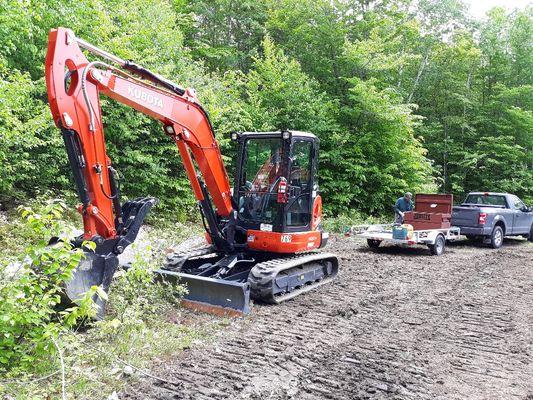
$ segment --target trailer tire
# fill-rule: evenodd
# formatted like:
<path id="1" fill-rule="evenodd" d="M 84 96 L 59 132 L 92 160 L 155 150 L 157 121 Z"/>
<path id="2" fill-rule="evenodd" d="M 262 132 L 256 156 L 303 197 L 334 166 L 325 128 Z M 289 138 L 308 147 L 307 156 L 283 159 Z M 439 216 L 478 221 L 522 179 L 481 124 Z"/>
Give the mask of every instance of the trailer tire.
<path id="1" fill-rule="evenodd" d="M 381 240 L 371 239 L 367 239 L 367 243 L 369 247 L 374 249 L 379 247 L 381 243 Z"/>
<path id="2" fill-rule="evenodd" d="M 436 238 L 434 244 L 432 244 L 428 245 L 430 251 L 432 255 L 440 256 L 444 251 L 446 242 L 445 238 L 443 234 L 439 234 Z"/>
<path id="3" fill-rule="evenodd" d="M 503 229 L 500 225 L 496 225 L 494 228 L 490 237 L 490 247 L 494 249 L 498 249 L 499 248 L 503 245 L 504 233 Z"/>
<path id="4" fill-rule="evenodd" d="M 529 235 L 528 236 L 528 240 L 531 242 L 533 242 L 533 223 L 530 229 Z"/>

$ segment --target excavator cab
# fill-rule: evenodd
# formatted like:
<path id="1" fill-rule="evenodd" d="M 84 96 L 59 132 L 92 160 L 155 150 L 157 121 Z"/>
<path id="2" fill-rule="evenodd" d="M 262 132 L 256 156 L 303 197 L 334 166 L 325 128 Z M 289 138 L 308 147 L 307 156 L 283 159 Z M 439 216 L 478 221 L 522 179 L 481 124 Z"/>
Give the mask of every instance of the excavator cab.
<path id="1" fill-rule="evenodd" d="M 237 225 L 241 228 L 241 232 L 251 230 L 282 233 L 312 231 L 312 205 L 318 195 L 318 185 L 316 181 L 316 173 L 318 165 L 318 138 L 313 134 L 301 132 L 282 131 L 261 133 L 253 132 L 237 133 L 232 135 L 232 139 L 238 142 L 238 158 L 233 193 L 233 201 L 237 205 L 238 217 Z"/>

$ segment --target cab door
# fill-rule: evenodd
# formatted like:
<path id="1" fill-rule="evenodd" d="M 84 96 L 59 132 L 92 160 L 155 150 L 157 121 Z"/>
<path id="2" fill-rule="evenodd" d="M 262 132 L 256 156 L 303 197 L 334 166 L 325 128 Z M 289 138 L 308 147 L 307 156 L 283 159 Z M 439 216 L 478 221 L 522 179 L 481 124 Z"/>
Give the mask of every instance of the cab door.
<path id="1" fill-rule="evenodd" d="M 530 230 L 531 225 L 532 213 L 527 211 L 525 204 L 516 196 L 512 195 L 508 197 L 510 201 L 509 207 L 513 210 L 513 225 L 512 234 L 528 234 Z"/>
<path id="2" fill-rule="evenodd" d="M 238 206 L 239 226 L 249 229 L 257 229 L 277 232 L 282 231 L 284 203 L 278 202 L 278 188 L 280 183 L 287 175 L 286 167 L 288 158 L 289 144 L 278 135 L 271 135 L 259 134 L 245 139 L 242 143 L 236 189 L 237 196 L 235 202 Z"/>
<path id="3" fill-rule="evenodd" d="M 291 147 L 289 162 L 288 191 L 288 198 L 285 210 L 285 221 L 284 232 L 302 232 L 311 230 L 312 200 L 314 183 L 314 172 L 316 168 L 316 161 L 315 157 L 317 144 L 312 138 L 294 138 Z"/>

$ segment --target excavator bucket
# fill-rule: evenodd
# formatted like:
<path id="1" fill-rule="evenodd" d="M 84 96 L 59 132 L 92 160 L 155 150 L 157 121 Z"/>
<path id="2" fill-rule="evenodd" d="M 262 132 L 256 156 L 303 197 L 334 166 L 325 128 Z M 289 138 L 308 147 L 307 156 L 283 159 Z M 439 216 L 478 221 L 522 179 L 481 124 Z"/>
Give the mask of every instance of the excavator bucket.
<path id="1" fill-rule="evenodd" d="M 168 282 L 184 284 L 188 290 L 182 301 L 182 305 L 188 308 L 221 316 L 225 316 L 232 317 L 245 315 L 250 312 L 249 301 L 250 303 L 250 286 L 248 282 L 242 282 L 231 280 L 216 279 L 179 272 L 164 270 L 161 269 L 154 272 L 162 279 Z"/>
<path id="2" fill-rule="evenodd" d="M 148 212 L 158 201 L 153 198 L 147 197 L 128 201 L 123 204 L 121 214 L 124 218 L 120 228 L 121 235 L 113 239 L 98 241 L 94 251 L 84 250 L 84 256 L 75 270 L 71 279 L 65 283 L 64 297 L 65 302 L 76 303 L 94 286 L 99 286 L 107 293 L 119 264 L 118 254 L 122 253 L 127 246 L 134 242 L 141 226 Z M 96 319 L 103 319 L 106 301 L 96 294 L 93 299 L 98 307 Z M 73 242 L 75 247 L 81 247 L 83 243 L 82 236 Z"/>
<path id="3" fill-rule="evenodd" d="M 107 292 L 111 283 L 112 278 L 118 266 L 118 257 L 113 254 L 105 256 L 92 252 L 85 251 L 83 258 L 78 266 L 74 271 L 71 279 L 65 283 L 65 295 L 67 302 L 78 303 L 89 290 L 94 286 L 101 286 Z M 96 294 L 93 299 L 98 308 L 96 318 L 103 319 L 105 310 L 105 300 Z"/>

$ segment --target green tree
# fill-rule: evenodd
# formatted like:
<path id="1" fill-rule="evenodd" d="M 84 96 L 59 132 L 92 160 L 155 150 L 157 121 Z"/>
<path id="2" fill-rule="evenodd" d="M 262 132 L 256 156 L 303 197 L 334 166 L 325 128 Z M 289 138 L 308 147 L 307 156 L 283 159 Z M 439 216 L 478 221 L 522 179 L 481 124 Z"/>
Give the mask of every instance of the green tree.
<path id="1" fill-rule="evenodd" d="M 0 76 L 4 90 L 0 96 L 5 97 L 0 123 L 5 128 L 0 146 L 0 154 L 9 154 L 17 146 L 2 177 L 2 198 L 9 201 L 20 198 L 18 194 L 32 196 L 37 191 L 45 189 L 72 191 L 73 185 L 69 183 L 70 174 L 59 131 L 53 126 L 48 109 L 42 100 L 46 98 L 43 74 L 48 30 L 58 26 L 68 26 L 79 36 L 125 59 L 131 59 L 185 86 L 195 87 L 206 108 L 212 116 L 218 140 L 227 148 L 227 140 L 223 137 L 235 126 L 240 127 L 241 114 L 238 100 L 230 101 L 226 84 L 216 76 L 206 73 L 201 64 L 192 60 L 183 45 L 183 36 L 176 27 L 176 15 L 172 4 L 168 1 L 144 0 L 133 3 L 124 0 L 100 1 L 85 1 L 69 4 L 55 0 L 25 3 L 2 0 L 9 14 L 4 18 L 17 28 L 7 33 L 8 45 L 0 55 L 6 72 Z M 161 199 L 161 208 L 182 219 L 191 214 L 194 204 L 192 193 L 174 144 L 164 135 L 160 124 L 111 100 L 103 99 L 102 104 L 109 153 L 122 178 L 123 194 L 127 197 L 151 195 Z M 18 84 L 24 86 L 20 93 L 15 92 Z M 19 171 L 13 177 L 12 170 Z"/>
<path id="2" fill-rule="evenodd" d="M 211 0 L 207 1 L 189 0 L 177 0 L 174 7 L 178 13 L 178 25 L 185 33 L 185 45 L 191 49 L 192 55 L 203 62 L 209 69 L 223 72 L 230 69 L 248 70 L 258 50 L 265 31 L 265 21 L 267 17 L 267 2 L 250 0 Z"/>
<path id="3" fill-rule="evenodd" d="M 339 22 L 342 14 L 345 9 L 341 7 L 341 2 L 324 0 L 280 0 L 269 2 L 268 19 L 266 23 L 266 27 L 273 40 L 284 50 L 288 57 L 293 58 L 299 61 L 304 72 L 317 81 L 322 89 L 331 94 L 337 94 L 344 85 L 342 79 L 342 50 L 346 33 L 346 26 Z"/>
<path id="4" fill-rule="evenodd" d="M 43 75 L 48 30 L 59 25 L 71 28 L 81 37 L 127 59 L 132 59 L 185 86 L 195 87 L 211 118 L 226 161 L 231 167 L 235 149 L 229 144 L 228 133 L 233 130 L 300 129 L 316 133 L 321 139 L 321 174 L 327 209 L 337 212 L 357 208 L 366 212 L 383 212 L 392 199 L 405 188 L 421 188 L 435 181 L 441 191 L 451 192 L 460 197 L 469 190 L 510 190 L 532 201 L 532 123 L 531 112 L 533 7 L 510 11 L 495 7 L 482 22 L 472 20 L 461 0 L 334 0 L 283 0 L 275 1 L 195 0 L 83 1 L 68 3 L 58 0 L 0 0 L 0 129 L 0 161 L 6 165 L 0 172 L 0 201 L 7 205 L 46 190 L 73 192 L 61 137 L 48 116 Z M 123 177 L 122 187 L 125 197 L 151 195 L 161 198 L 161 208 L 183 218 L 189 215 L 195 203 L 174 144 L 163 135 L 160 124 L 111 100 L 102 100 L 110 156 Z"/>
<path id="5" fill-rule="evenodd" d="M 338 160 L 342 165 L 336 169 L 335 179 L 339 181 L 339 176 L 345 176 L 341 180 L 349 184 L 339 191 L 335 203 L 345 211 L 355 209 L 370 213 L 381 213 L 390 211 L 394 200 L 401 193 L 408 189 L 414 191 L 433 190 L 431 177 L 432 169 L 425 155 L 426 151 L 422 146 L 420 139 L 415 136 L 415 130 L 419 124 L 419 120 L 409 105 L 402 104 L 401 98 L 394 89 L 380 89 L 375 79 L 364 81 L 358 78 L 352 78 L 347 104 L 342 109 L 343 127 L 346 131 L 336 149 L 336 153 L 331 160 Z"/>

